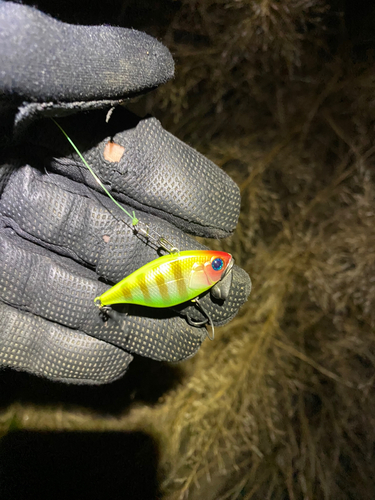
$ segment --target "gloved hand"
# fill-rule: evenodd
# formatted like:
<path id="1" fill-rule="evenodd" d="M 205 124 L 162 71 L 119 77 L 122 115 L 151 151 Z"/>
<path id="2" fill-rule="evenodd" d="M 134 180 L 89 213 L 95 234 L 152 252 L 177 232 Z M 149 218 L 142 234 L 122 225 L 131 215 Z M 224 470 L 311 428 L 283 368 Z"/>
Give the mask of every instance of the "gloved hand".
<path id="1" fill-rule="evenodd" d="M 129 212 L 135 211 L 143 226 L 164 237 L 181 250 L 202 248 L 188 233 L 210 237 L 224 237 L 234 230 L 239 212 L 239 192 L 234 183 L 211 162 L 164 130 L 155 118 L 140 119 L 117 107 L 107 123 L 107 111 L 127 98 L 151 89 L 173 76 L 173 62 L 167 49 L 147 35 L 130 30 L 108 27 L 71 26 L 54 20 L 31 8 L 16 4 L 0 2 L 0 107 L 2 143 L 0 179 L 0 366 L 11 367 L 65 382 L 98 384 L 112 381 L 124 374 L 135 353 L 158 360 L 178 361 L 193 355 L 206 337 L 205 316 L 191 303 L 165 309 L 126 305 L 114 306 L 108 316 L 101 314 L 93 300 L 113 284 L 160 254 L 152 239 L 134 231 L 124 213 L 106 196 L 48 116 L 55 116 L 82 152 L 88 162 L 107 187 Z M 233 318 L 250 293 L 250 279 L 244 271 L 235 266 L 229 275 L 200 300 L 215 325 L 221 325 Z M 78 110 L 95 110 L 65 118 Z"/>

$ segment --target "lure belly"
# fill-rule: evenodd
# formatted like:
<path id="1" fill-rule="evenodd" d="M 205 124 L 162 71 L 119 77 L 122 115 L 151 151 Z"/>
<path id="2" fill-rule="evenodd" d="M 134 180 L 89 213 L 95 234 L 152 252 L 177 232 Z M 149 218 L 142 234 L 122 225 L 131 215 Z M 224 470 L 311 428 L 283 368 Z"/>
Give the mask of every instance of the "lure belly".
<path id="1" fill-rule="evenodd" d="M 100 307 L 120 303 L 134 304 L 158 308 L 171 307 L 197 297 L 218 282 L 232 266 L 233 260 L 231 255 L 225 252 L 206 250 L 201 251 L 183 251 L 176 254 L 165 255 L 146 264 L 125 278 L 98 297 L 94 301 L 99 303 Z"/>

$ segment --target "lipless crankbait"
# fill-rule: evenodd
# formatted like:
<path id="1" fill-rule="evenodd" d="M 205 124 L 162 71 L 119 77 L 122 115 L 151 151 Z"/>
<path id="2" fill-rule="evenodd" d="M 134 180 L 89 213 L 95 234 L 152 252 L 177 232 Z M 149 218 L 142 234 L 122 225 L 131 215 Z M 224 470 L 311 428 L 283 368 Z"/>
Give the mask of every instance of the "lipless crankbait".
<path id="1" fill-rule="evenodd" d="M 150 231 L 148 226 L 137 219 L 135 213 L 131 214 L 114 199 L 89 165 L 73 142 L 60 125 L 52 119 L 65 136 L 77 153 L 94 178 L 108 196 L 125 214 L 131 218 L 131 225 L 134 231 L 144 236 L 169 252 L 170 254 L 158 258 L 141 267 L 95 299 L 93 300 L 101 309 L 113 304 L 124 303 L 140 305 L 157 308 L 163 308 L 172 307 L 190 300 L 194 301 L 207 318 L 212 326 L 212 337 L 213 339 L 214 326 L 211 318 L 199 302 L 198 297 L 226 276 L 233 266 L 233 258 L 229 253 L 209 250 L 197 251 L 180 251 L 168 242 L 164 237 L 159 235 L 154 231 Z M 200 326 L 205 323 L 194 322 L 193 326 Z"/>
<path id="2" fill-rule="evenodd" d="M 160 308 L 171 307 L 195 298 L 212 287 L 229 272 L 233 264 L 232 256 L 228 253 L 219 251 L 204 250 L 202 251 L 184 251 L 174 254 L 162 256 L 141 267 L 95 299 L 96 303 L 101 306 L 123 303 L 127 303 Z"/>

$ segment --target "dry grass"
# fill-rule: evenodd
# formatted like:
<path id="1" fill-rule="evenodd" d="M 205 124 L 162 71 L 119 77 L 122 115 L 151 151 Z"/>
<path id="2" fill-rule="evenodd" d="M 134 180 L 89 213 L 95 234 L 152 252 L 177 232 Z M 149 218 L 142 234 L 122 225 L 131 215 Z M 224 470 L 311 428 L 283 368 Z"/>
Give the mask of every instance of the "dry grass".
<path id="1" fill-rule="evenodd" d="M 216 342 L 206 342 L 196 357 L 182 365 L 185 372 L 182 382 L 153 405 L 137 404 L 118 417 L 96 417 L 84 410 L 11 405 L 0 415 L 2 427 L 55 429 L 142 430 L 154 436 L 160 444 L 160 476 L 166 499 L 318 499 L 374 498 L 373 453 L 375 425 L 374 383 L 375 262 L 374 103 L 374 79 L 373 64 L 354 64 L 346 40 L 340 39 L 341 14 L 330 12 L 322 1 L 234 1 L 184 0 L 169 24 L 164 38 L 179 63 L 176 80 L 159 90 L 153 106 L 168 129 L 194 144 L 230 173 L 241 186 L 243 205 L 238 231 L 229 241 L 209 243 L 231 251 L 253 278 L 253 293 L 235 321 L 218 331 Z M 335 47 L 327 34 L 326 25 L 335 28 Z"/>

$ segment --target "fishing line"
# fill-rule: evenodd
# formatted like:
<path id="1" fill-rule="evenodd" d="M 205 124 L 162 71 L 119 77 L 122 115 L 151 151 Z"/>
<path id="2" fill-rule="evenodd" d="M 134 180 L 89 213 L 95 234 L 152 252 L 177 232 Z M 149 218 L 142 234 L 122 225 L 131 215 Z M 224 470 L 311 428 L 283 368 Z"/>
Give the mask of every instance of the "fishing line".
<path id="1" fill-rule="evenodd" d="M 91 167 L 87 162 L 75 144 L 61 126 L 55 119 L 51 118 L 51 119 L 60 130 L 74 149 L 85 166 L 105 193 L 115 204 L 119 208 L 130 218 L 133 231 L 143 235 L 148 240 L 153 242 L 154 244 L 172 254 L 179 254 L 179 249 L 171 243 L 163 236 L 159 235 L 155 230 L 151 230 L 148 224 L 144 223 L 137 218 L 134 211 L 131 215 L 111 194 L 106 188 L 100 179 L 95 173 Z"/>
<path id="2" fill-rule="evenodd" d="M 54 122 L 64 135 L 76 152 L 95 180 L 100 186 L 107 195 L 126 215 L 132 219 L 132 227 L 136 227 L 140 221 L 136 218 L 134 210 L 132 215 L 123 207 L 117 201 L 110 193 L 106 188 L 102 182 L 92 169 L 74 143 L 70 138 L 63 128 L 61 127 L 57 121 L 52 118 L 50 119 Z"/>

